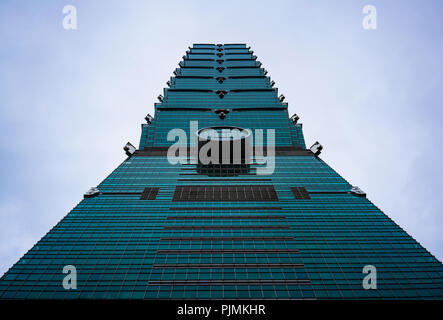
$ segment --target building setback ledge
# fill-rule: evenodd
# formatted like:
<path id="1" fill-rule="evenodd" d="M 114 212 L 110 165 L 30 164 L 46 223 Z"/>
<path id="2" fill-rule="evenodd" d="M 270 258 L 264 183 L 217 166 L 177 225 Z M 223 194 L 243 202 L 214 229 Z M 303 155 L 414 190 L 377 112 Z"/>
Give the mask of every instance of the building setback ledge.
<path id="1" fill-rule="evenodd" d="M 275 156 L 314 156 L 313 152 L 307 149 L 303 149 L 300 147 L 288 147 L 277 146 L 275 149 Z M 137 150 L 133 156 L 139 156 L 143 157 L 150 156 L 167 156 L 167 152 L 169 147 L 146 147 L 142 150 Z M 255 147 L 255 153 L 263 152 L 261 154 L 267 155 L 266 148 L 263 150 Z M 188 147 L 187 154 L 190 154 L 190 151 Z"/>

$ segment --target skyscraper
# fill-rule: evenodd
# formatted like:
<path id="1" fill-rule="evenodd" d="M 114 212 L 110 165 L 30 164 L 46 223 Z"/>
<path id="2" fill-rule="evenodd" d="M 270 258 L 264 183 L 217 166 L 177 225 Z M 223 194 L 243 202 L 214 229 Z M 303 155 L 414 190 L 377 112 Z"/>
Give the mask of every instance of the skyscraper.
<path id="1" fill-rule="evenodd" d="M 443 298 L 443 265 L 425 249 L 368 200 L 361 189 L 348 183 L 319 157 L 322 146 L 316 142 L 310 149 L 306 145 L 298 115 L 289 116 L 287 105 L 252 50 L 244 44 L 196 44 L 186 52 L 155 107 L 155 115 L 146 117 L 138 149 L 129 144 L 124 148 L 128 156 L 105 180 L 85 194 L 83 200 L 10 269 L 0 280 L 0 299 L 122 298 L 145 299 L 213 298 L 296 299 Z M 202 153 L 211 143 L 214 148 L 210 152 Z M 217 162 L 204 161 L 204 154 Z"/>

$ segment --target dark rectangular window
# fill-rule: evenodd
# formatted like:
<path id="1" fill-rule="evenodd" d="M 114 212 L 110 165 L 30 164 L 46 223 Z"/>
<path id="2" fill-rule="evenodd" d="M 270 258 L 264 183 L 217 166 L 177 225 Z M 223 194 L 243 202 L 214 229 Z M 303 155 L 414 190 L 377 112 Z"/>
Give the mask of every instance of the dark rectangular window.
<path id="1" fill-rule="evenodd" d="M 247 279 L 235 279 L 231 280 L 227 279 L 218 280 L 209 280 L 206 279 L 202 280 L 150 280 L 148 285 L 152 285 L 159 286 L 157 285 L 178 286 L 200 286 L 229 285 L 231 286 L 242 285 L 302 285 L 311 284 L 311 281 L 306 279 L 286 279 L 282 280 L 272 279 L 255 279 L 251 280 Z"/>
<path id="2" fill-rule="evenodd" d="M 182 269 L 205 268 L 212 268 L 216 269 L 227 268 L 268 268 L 266 269 L 275 268 L 304 268 L 304 264 L 288 263 L 224 263 L 220 264 L 220 263 L 215 264 L 207 263 L 179 264 L 170 263 L 166 264 L 156 264 L 152 265 L 152 268 L 171 269 Z"/>
<path id="3" fill-rule="evenodd" d="M 156 252 L 159 254 L 175 254 L 179 255 L 202 254 L 214 254 L 218 253 L 227 254 L 245 254 L 250 253 L 254 254 L 267 253 L 297 253 L 300 251 L 297 249 L 288 249 L 286 248 L 282 249 L 276 248 L 271 249 L 194 249 L 172 250 L 171 249 L 159 250 Z"/>
<path id="4" fill-rule="evenodd" d="M 155 200 L 157 196 L 159 189 L 158 187 L 146 187 L 142 193 L 140 199 L 141 200 Z"/>
<path id="5" fill-rule="evenodd" d="M 187 186 L 177 186 L 174 193 L 173 200 L 175 202 L 181 202 L 186 201 L 195 202 L 202 201 L 200 202 L 211 201 L 279 201 L 276 191 L 272 185 L 244 185 L 226 186 L 216 185 L 212 186 L 192 185 Z"/>
<path id="6" fill-rule="evenodd" d="M 212 230 L 210 229 L 217 230 L 226 229 L 230 230 L 243 229 L 249 230 L 256 229 L 289 229 L 289 225 L 260 225 L 256 226 L 252 225 L 185 225 L 187 226 L 184 225 L 180 226 L 164 226 L 164 230 Z"/>
<path id="7" fill-rule="evenodd" d="M 264 237 L 244 237 L 238 236 L 240 237 L 163 237 L 159 239 L 162 241 L 255 241 L 253 240 L 262 241 L 279 241 L 294 240 L 294 237 L 286 236 L 285 238 L 284 236 L 280 237 L 275 236 L 275 237 L 269 236 L 271 237 L 262 236 Z"/>
<path id="8" fill-rule="evenodd" d="M 273 216 L 267 215 L 233 215 L 225 216 L 227 215 L 222 216 L 218 215 L 212 216 L 190 215 L 187 215 L 185 216 L 169 216 L 165 218 L 169 220 L 174 219 L 176 219 L 205 220 L 215 220 L 230 219 L 228 220 L 237 219 L 277 219 L 281 220 L 286 219 L 286 216 L 278 215 L 271 215 Z"/>
<path id="9" fill-rule="evenodd" d="M 170 207 L 169 210 L 174 211 L 216 211 L 214 210 L 221 211 L 219 210 L 229 211 L 236 210 L 234 211 L 245 210 L 249 211 L 252 210 L 269 210 L 267 211 L 276 210 L 282 210 L 282 208 L 280 207 L 268 207 L 264 206 L 260 207 L 228 207 L 223 206 L 219 207 Z"/>
<path id="10" fill-rule="evenodd" d="M 304 187 L 291 187 L 291 190 L 293 194 L 295 199 L 311 199 L 310 195 Z"/>

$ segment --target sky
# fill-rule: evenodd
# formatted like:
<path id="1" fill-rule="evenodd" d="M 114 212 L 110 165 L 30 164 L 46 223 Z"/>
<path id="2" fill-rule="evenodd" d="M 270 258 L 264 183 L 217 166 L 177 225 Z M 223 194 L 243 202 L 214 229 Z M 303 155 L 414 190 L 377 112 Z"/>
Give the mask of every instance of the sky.
<path id="1" fill-rule="evenodd" d="M 154 102 L 189 46 L 195 43 L 245 43 L 252 48 L 289 104 L 289 113 L 297 113 L 302 121 L 307 146 L 319 141 L 324 147 L 321 157 L 349 182 L 365 191 L 369 199 L 442 262 L 443 254 L 442 147 L 443 59 L 443 1 L 368 0 L 244 1 L 85 1 L 63 0 L 18 1 L 2 0 L 0 6 L 0 275 L 4 273 L 81 200 L 85 191 L 98 184 L 126 158 L 121 147 L 129 141 L 138 146 L 144 116 L 148 113 L 154 114 Z M 363 7 L 369 4 L 377 8 L 377 29 L 367 31 L 362 27 Z M 63 29 L 64 5 L 74 5 L 77 10 L 77 30 Z"/>

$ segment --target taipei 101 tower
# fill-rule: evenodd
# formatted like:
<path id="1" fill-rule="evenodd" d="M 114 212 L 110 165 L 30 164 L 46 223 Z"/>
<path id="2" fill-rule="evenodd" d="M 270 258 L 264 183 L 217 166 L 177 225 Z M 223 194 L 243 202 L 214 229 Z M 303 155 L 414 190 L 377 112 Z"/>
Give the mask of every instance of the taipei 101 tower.
<path id="1" fill-rule="evenodd" d="M 153 116 L 147 115 L 141 126 L 141 138 L 137 147 L 129 143 L 123 147 L 128 157 L 107 177 L 80 197 L 77 205 L 0 278 L 0 299 L 299 299 L 443 299 L 443 265 L 439 261 L 371 202 L 362 189 L 349 183 L 321 159 L 322 145 L 315 141 L 305 142 L 301 122 L 303 114 L 288 114 L 288 104 L 251 48 L 244 44 L 194 44 L 186 52 L 155 106 Z"/>

